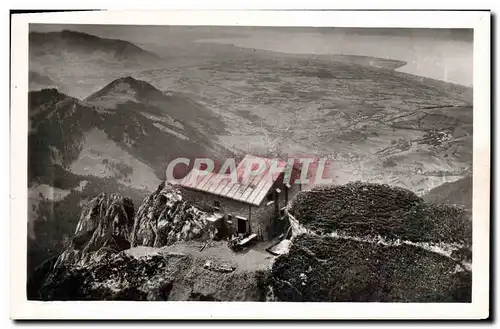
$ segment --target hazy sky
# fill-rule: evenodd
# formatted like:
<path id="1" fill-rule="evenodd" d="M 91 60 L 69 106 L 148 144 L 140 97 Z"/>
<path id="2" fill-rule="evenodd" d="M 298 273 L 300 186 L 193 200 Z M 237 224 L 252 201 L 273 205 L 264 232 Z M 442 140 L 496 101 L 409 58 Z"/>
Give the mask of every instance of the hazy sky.
<path id="1" fill-rule="evenodd" d="M 404 61 L 408 64 L 397 70 L 404 72 L 469 86 L 473 84 L 473 30 L 419 29 L 381 29 L 359 28 L 285 28 L 225 27 L 133 26 L 109 26 L 75 25 L 70 26 L 52 25 L 36 25 L 31 28 L 36 31 L 53 31 L 68 29 L 85 32 L 104 37 L 119 38 L 144 45 L 151 44 L 162 44 L 166 46 L 170 43 L 178 44 L 193 42 L 210 42 L 232 44 L 237 46 L 291 53 L 330 54 L 345 54 L 370 56 Z"/>

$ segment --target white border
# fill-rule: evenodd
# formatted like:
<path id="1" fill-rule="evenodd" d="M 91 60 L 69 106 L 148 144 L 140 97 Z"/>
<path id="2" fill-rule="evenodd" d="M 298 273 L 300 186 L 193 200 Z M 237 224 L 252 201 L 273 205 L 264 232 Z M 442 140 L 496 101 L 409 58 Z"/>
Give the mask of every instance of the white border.
<path id="1" fill-rule="evenodd" d="M 22 15 L 31 23 L 72 24 L 101 24 L 124 25 L 176 25 L 199 26 L 272 26 L 353 27 L 390 27 L 435 28 L 476 28 L 480 20 L 485 17 L 489 18 L 489 14 L 485 12 L 435 11 L 274 11 L 214 10 L 210 11 L 190 10 L 173 10 L 169 11 L 147 10 L 134 11 L 123 10 L 119 11 L 77 12 L 42 13 L 28 14 Z"/>
<path id="2" fill-rule="evenodd" d="M 106 12 L 73 12 L 17 15 L 12 17 L 11 80 L 11 302 L 11 319 L 70 319 L 81 318 L 104 319 L 283 319 L 424 319 L 442 318 L 455 319 L 487 318 L 489 313 L 489 207 L 490 131 L 490 12 L 369 11 L 206 11 L 112 11 Z M 474 28 L 474 84 L 473 223 L 473 302 L 468 304 L 426 303 L 253 303 L 147 302 L 35 302 L 26 300 L 26 276 L 27 196 L 27 145 L 28 23 L 173 25 L 306 26 L 447 28 Z"/>

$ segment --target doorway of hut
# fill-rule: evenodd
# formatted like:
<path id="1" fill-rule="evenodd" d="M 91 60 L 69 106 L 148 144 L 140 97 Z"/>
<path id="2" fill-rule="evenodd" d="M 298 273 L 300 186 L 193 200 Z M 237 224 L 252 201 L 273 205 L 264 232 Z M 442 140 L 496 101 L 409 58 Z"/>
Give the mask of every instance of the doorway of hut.
<path id="1" fill-rule="evenodd" d="M 248 220 L 245 218 L 240 216 L 236 216 L 237 224 L 237 233 L 240 234 L 246 235 L 248 232 Z"/>

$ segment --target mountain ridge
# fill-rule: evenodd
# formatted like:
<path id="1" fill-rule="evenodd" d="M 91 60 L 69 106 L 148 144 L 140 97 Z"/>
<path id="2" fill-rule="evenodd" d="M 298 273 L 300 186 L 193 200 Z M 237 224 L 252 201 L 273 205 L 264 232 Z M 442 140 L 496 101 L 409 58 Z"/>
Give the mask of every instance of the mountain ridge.
<path id="1" fill-rule="evenodd" d="M 105 52 L 114 52 L 113 57 L 119 60 L 127 60 L 129 56 L 137 57 L 143 60 L 160 60 L 161 57 L 134 44 L 125 40 L 104 38 L 85 33 L 68 30 L 64 30 L 60 32 L 30 32 L 29 36 L 30 48 L 30 54 L 37 56 L 44 54 L 50 53 L 50 51 L 61 51 L 63 47 L 71 52 L 82 51 L 89 54 L 99 50 Z M 47 49 L 46 46 L 50 44 L 53 49 Z"/>

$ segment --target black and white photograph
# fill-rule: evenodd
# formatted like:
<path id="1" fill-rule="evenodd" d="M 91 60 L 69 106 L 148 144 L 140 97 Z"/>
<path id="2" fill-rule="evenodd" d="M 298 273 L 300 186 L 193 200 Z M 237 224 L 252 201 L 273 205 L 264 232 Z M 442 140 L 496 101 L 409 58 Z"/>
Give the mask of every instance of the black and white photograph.
<path id="1" fill-rule="evenodd" d="M 29 21 L 19 44 L 26 44 L 25 89 L 14 91 L 25 99 L 23 140 L 26 144 L 23 218 L 14 218 L 25 234 L 14 238 L 26 246 L 22 256 L 25 300 L 43 305 L 52 302 L 132 301 L 201 302 L 205 305 L 219 305 L 223 302 L 248 302 L 326 305 L 339 302 L 385 305 L 397 304 L 472 304 L 478 263 L 488 266 L 488 250 L 477 254 L 479 244 L 488 249 L 489 161 L 489 127 L 477 126 L 489 121 L 489 107 L 476 107 L 479 96 L 475 63 L 477 35 L 473 27 L 391 27 L 337 26 L 261 26 L 162 23 L 145 18 L 139 25 L 133 22 Z M 479 203 L 484 212 L 475 215 Z"/>

